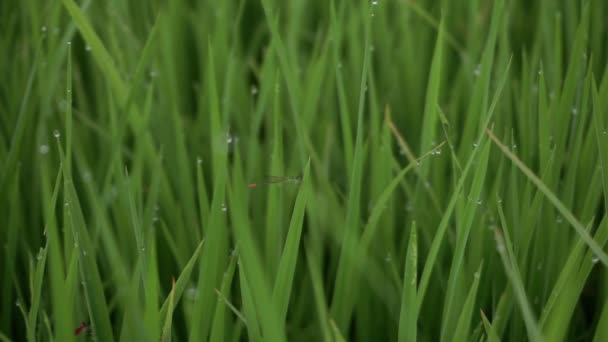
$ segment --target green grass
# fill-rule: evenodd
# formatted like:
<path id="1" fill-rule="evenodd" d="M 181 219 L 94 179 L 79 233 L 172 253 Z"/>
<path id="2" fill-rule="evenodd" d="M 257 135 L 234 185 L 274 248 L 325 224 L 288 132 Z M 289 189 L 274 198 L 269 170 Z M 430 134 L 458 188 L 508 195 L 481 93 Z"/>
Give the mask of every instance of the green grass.
<path id="1" fill-rule="evenodd" d="M 608 333 L 608 72 L 607 3 L 601 0 L 353 1 L 292 0 L 156 1 L 26 0 L 0 3 L 0 149 L 0 341 L 242 341 L 607 341 Z M 302 176 L 301 182 L 248 187 L 270 176 Z M 87 322 L 89 334 L 73 335 L 80 322 Z"/>

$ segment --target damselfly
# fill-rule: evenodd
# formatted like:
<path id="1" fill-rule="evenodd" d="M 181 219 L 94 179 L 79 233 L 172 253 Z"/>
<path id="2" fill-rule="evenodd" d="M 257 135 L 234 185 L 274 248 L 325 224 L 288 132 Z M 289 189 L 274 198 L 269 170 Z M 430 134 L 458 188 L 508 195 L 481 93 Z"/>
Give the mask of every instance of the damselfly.
<path id="1" fill-rule="evenodd" d="M 268 176 L 263 182 L 253 183 L 248 184 L 249 189 L 250 188 L 255 188 L 259 186 L 266 185 L 275 184 L 288 183 L 299 184 L 302 180 L 302 176 L 297 176 L 293 177 L 289 176 Z"/>

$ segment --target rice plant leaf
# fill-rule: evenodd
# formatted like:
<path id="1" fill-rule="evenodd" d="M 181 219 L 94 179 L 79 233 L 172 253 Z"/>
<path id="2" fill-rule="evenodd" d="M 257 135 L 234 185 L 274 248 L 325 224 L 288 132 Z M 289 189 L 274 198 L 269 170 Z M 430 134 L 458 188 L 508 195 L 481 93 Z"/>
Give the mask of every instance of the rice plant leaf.
<path id="1" fill-rule="evenodd" d="M 412 222 L 410 236 L 408 244 L 404 273 L 401 306 L 399 322 L 398 339 L 401 342 L 412 342 L 417 341 L 417 328 L 418 318 L 417 305 L 418 301 L 416 297 L 418 252 L 417 231 L 416 223 Z"/>

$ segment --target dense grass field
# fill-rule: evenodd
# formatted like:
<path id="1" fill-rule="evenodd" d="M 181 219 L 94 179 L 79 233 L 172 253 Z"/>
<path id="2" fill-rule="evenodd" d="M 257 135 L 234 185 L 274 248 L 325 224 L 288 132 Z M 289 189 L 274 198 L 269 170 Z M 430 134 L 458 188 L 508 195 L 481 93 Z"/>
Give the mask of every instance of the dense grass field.
<path id="1" fill-rule="evenodd" d="M 572 341 L 608 341 L 608 39 L 608 2 L 601 0 L 366 0 L 76 1 L 9 0 L 0 2 L 0 320 L 0 341 Z M 269 176 L 291 177 L 284 183 L 264 184 Z"/>

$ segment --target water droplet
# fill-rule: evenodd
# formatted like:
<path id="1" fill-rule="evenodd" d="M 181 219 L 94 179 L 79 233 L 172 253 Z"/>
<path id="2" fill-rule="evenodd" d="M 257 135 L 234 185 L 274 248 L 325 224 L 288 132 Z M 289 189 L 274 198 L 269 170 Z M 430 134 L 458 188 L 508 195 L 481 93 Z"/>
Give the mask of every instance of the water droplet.
<path id="1" fill-rule="evenodd" d="M 153 223 L 160 221 L 158 220 L 160 219 L 156 216 L 155 215 L 152 219 Z"/>
<path id="2" fill-rule="evenodd" d="M 202 162 L 202 158 L 198 157 L 197 158 L 197 164 L 201 165 L 203 161 Z"/>
<path id="3" fill-rule="evenodd" d="M 186 288 L 185 294 L 186 298 L 191 301 L 195 301 L 197 299 L 198 295 L 197 289 L 193 286 L 190 286 L 187 290 Z"/>
<path id="4" fill-rule="evenodd" d="M 71 46 L 71 41 L 68 41 L 67 44 L 69 46 Z"/>
<path id="5" fill-rule="evenodd" d="M 479 76 L 481 72 L 480 67 L 481 67 L 479 63 L 475 68 L 473 72 L 474 76 L 477 77 Z"/>
<path id="6" fill-rule="evenodd" d="M 16 306 L 19 307 L 21 306 L 20 302 L 17 300 L 16 302 Z"/>
<path id="7" fill-rule="evenodd" d="M 556 218 L 557 225 L 558 224 L 564 223 L 563 222 L 563 218 L 562 217 L 558 215 Z"/>
<path id="8" fill-rule="evenodd" d="M 385 260 L 384 258 L 385 262 L 390 263 L 392 260 L 391 254 L 389 253 L 388 253 L 385 258 Z"/>
<path id="9" fill-rule="evenodd" d="M 258 88 L 254 85 L 252 85 L 250 90 L 252 95 L 256 95 L 258 92 Z"/>
<path id="10" fill-rule="evenodd" d="M 478 143 L 473 143 L 473 148 L 477 148 L 478 147 Z"/>
<path id="11" fill-rule="evenodd" d="M 85 49 L 88 53 L 89 52 L 93 49 L 87 44 L 85 47 Z"/>
<path id="12" fill-rule="evenodd" d="M 68 207 L 70 205 L 68 201 L 65 201 L 64 204 L 65 207 Z"/>
<path id="13" fill-rule="evenodd" d="M 538 71 L 538 75 L 542 75 L 542 69 L 539 69 Z"/>
<path id="14" fill-rule="evenodd" d="M 478 199 L 476 203 L 478 204 L 476 205 L 481 205 L 482 204 L 482 200 L 480 199 Z"/>
<path id="15" fill-rule="evenodd" d="M 498 198 L 498 203 L 500 204 L 504 203 L 503 202 L 502 198 Z"/>
<path id="16" fill-rule="evenodd" d="M 440 149 L 438 149 L 434 151 L 435 155 L 440 155 L 442 152 L 442 150 Z"/>
<path id="17" fill-rule="evenodd" d="M 578 114 L 578 109 L 576 107 L 572 107 L 571 112 L 573 116 L 579 115 Z"/>
<path id="18" fill-rule="evenodd" d="M 342 69 L 343 66 L 342 63 L 338 63 L 337 66 L 338 69 Z"/>
<path id="19" fill-rule="evenodd" d="M 46 26 L 42 26 L 41 29 L 42 32 L 46 32 L 47 31 L 47 27 Z"/>
<path id="20" fill-rule="evenodd" d="M 47 154 L 49 151 L 49 146 L 46 144 L 42 144 L 41 146 L 40 144 L 39 150 L 40 154 Z"/>
<path id="21" fill-rule="evenodd" d="M 222 202 L 221 209 L 224 213 L 225 212 L 227 211 L 227 208 L 224 202 L 223 204 Z"/>
<path id="22" fill-rule="evenodd" d="M 228 145 L 233 144 L 234 144 L 238 143 L 239 139 L 238 136 L 227 133 L 226 136 L 226 141 Z"/>
<path id="23" fill-rule="evenodd" d="M 149 77 L 152 78 L 156 78 L 158 76 L 158 72 L 155 70 L 151 70 L 149 73 Z"/>
<path id="24" fill-rule="evenodd" d="M 475 272 L 474 274 L 474 278 L 477 279 L 481 278 L 480 277 L 480 272 Z"/>
<path id="25" fill-rule="evenodd" d="M 515 144 L 512 145 L 512 150 L 517 150 L 517 145 Z"/>
<path id="26" fill-rule="evenodd" d="M 596 264 L 600 261 L 599 257 L 595 256 L 591 259 L 592 264 Z"/>
<path id="27" fill-rule="evenodd" d="M 59 131 L 60 130 L 55 129 L 53 132 L 53 136 L 56 138 L 59 138 L 61 135 Z"/>
<path id="28" fill-rule="evenodd" d="M 377 5 L 378 4 L 378 0 L 372 0 L 372 5 Z"/>
<path id="29" fill-rule="evenodd" d="M 87 255 L 87 251 L 85 250 L 82 251 L 82 252 L 85 257 Z"/>
<path id="30" fill-rule="evenodd" d="M 413 210 L 413 206 L 411 202 L 408 202 L 406 205 L 406 211 L 411 212 Z"/>
<path id="31" fill-rule="evenodd" d="M 145 247 L 142 247 L 141 250 L 141 252 L 145 252 Z"/>

